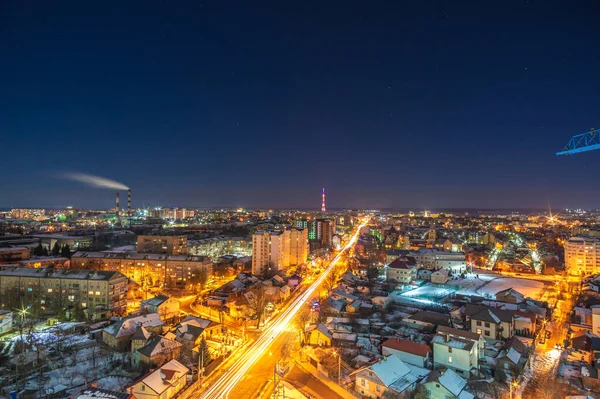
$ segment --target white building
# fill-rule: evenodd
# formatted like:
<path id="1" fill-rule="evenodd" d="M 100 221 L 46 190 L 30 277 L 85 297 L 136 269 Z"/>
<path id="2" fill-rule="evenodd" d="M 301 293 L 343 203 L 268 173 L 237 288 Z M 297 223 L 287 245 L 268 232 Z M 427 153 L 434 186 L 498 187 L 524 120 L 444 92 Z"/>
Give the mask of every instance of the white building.
<path id="1" fill-rule="evenodd" d="M 485 339 L 479 334 L 447 327 L 440 326 L 432 341 L 433 347 L 433 363 L 434 369 L 445 367 L 453 370 L 463 377 L 468 378 L 473 375 L 477 375 L 479 368 L 479 359 L 484 357 Z"/>
<path id="2" fill-rule="evenodd" d="M 298 265 L 306 262 L 308 255 L 308 231 L 305 229 L 295 229 L 289 230 L 267 230 L 255 232 L 252 238 L 252 273 L 255 275 L 263 275 L 270 267 L 274 273 L 291 265 Z"/>
<path id="3" fill-rule="evenodd" d="M 600 273 L 600 239 L 592 237 L 572 237 L 565 243 L 565 265 L 569 274 L 582 276 Z"/>
<path id="4" fill-rule="evenodd" d="M 391 282 L 402 284 L 409 284 L 415 279 L 417 271 L 417 267 L 414 259 L 404 258 L 398 258 L 391 263 L 385 267 L 386 277 L 386 281 Z"/>
<path id="5" fill-rule="evenodd" d="M 466 271 L 466 261 L 464 253 L 460 252 L 448 252 L 427 248 L 422 248 L 418 251 L 411 254 L 411 255 L 415 256 L 420 267 L 427 269 L 447 269 L 453 272 L 462 272 Z"/>

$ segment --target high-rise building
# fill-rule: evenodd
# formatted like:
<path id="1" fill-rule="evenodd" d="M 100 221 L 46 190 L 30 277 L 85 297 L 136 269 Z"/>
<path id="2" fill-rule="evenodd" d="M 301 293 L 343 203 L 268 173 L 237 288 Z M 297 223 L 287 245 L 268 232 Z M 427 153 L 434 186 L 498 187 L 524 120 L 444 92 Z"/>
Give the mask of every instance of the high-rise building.
<path id="1" fill-rule="evenodd" d="M 305 263 L 308 257 L 308 229 L 298 229 L 294 228 L 290 230 L 290 250 L 289 261 L 291 266 L 298 265 Z"/>
<path id="2" fill-rule="evenodd" d="M 261 230 L 256 232 L 252 238 L 252 272 L 256 275 L 260 275 L 271 274 L 284 269 L 291 265 L 299 265 L 306 262 L 308 255 L 308 233 L 306 229 L 294 228 L 290 230 Z"/>
<path id="3" fill-rule="evenodd" d="M 569 274 L 583 276 L 600 273 L 600 239 L 587 236 L 583 237 L 572 237 L 565 243 L 565 267 Z"/>
<path id="4" fill-rule="evenodd" d="M 336 224 L 334 219 L 318 219 L 316 222 L 316 240 L 318 240 L 323 247 L 330 247 L 332 244 L 332 238 L 335 233 L 336 229 Z"/>
<path id="5" fill-rule="evenodd" d="M 285 245 L 284 241 L 287 238 L 289 248 L 289 231 L 271 230 L 261 230 L 254 233 L 252 239 L 253 243 L 252 254 L 252 273 L 255 275 L 262 275 L 274 273 L 284 268 L 284 251 Z"/>

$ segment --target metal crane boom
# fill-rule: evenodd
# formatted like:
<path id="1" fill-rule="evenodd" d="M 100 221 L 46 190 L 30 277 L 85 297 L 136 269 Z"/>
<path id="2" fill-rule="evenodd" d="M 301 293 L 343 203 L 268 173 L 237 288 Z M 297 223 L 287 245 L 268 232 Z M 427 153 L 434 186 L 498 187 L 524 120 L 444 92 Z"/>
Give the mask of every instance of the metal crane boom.
<path id="1" fill-rule="evenodd" d="M 600 149 L 600 130 L 592 129 L 589 132 L 573 136 L 561 151 L 556 153 L 556 155 L 572 155 L 577 153 Z"/>

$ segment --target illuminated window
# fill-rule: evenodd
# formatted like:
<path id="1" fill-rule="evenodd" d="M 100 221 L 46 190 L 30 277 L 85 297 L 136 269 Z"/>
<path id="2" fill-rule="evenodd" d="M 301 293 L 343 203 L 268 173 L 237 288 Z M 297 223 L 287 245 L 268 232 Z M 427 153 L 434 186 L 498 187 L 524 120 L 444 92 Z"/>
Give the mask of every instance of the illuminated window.
<path id="1" fill-rule="evenodd" d="M 52 288 L 49 288 L 48 291 L 48 293 L 52 293 L 53 292 Z"/>
<path id="2" fill-rule="evenodd" d="M 452 358 L 450 355 L 448 358 L 448 363 L 452 363 Z"/>
<path id="3" fill-rule="evenodd" d="M 101 292 L 99 291 L 97 291 L 95 292 L 96 296 L 100 296 L 101 294 Z"/>

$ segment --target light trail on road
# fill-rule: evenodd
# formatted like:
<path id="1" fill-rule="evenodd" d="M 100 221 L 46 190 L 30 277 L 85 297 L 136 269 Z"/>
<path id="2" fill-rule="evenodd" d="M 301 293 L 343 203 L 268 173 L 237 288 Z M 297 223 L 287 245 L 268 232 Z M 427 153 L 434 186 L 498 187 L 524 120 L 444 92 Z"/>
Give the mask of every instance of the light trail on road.
<path id="1" fill-rule="evenodd" d="M 275 339 L 289 325 L 293 318 L 321 284 L 327 276 L 334 268 L 344 252 L 351 248 L 357 240 L 361 230 L 367 223 L 361 223 L 348 243 L 336 256 L 329 265 L 311 286 L 297 298 L 264 331 L 261 335 L 233 365 L 213 385 L 208 388 L 201 394 L 200 398 L 228 398 L 229 394 L 236 385 L 245 375 L 258 359 L 264 354 Z"/>

